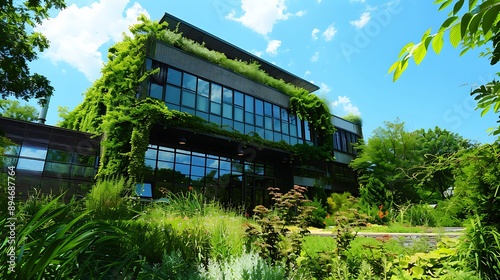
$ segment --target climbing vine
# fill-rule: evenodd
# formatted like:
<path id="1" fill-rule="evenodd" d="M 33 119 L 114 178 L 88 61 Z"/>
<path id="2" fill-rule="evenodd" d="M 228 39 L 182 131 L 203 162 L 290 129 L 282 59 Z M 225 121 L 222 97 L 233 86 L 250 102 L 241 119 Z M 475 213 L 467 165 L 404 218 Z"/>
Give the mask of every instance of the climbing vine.
<path id="1" fill-rule="evenodd" d="M 132 37 L 125 35 L 123 41 L 112 46 L 108 52 L 108 63 L 102 68 L 102 77 L 87 90 L 84 101 L 68 114 L 60 124 L 63 127 L 93 133 L 102 136 L 101 146 L 101 156 L 98 177 L 116 174 L 124 174 L 134 181 L 140 181 L 144 165 L 144 156 L 148 147 L 151 129 L 154 124 L 167 126 L 188 128 L 196 132 L 226 136 L 237 141 L 281 149 L 289 152 L 295 155 L 295 159 L 301 162 L 331 160 L 333 145 L 328 136 L 323 146 L 317 147 L 306 145 L 298 145 L 292 146 L 283 141 L 279 142 L 268 141 L 255 134 L 249 135 L 227 130 L 193 115 L 175 110 L 169 110 L 163 102 L 150 98 L 139 100 L 135 97 L 142 82 L 157 70 L 144 71 L 147 45 L 153 40 L 158 40 L 179 48 L 236 72 L 260 83 L 266 84 L 290 96 L 290 108 L 299 118 L 307 120 L 321 135 L 330 135 L 333 131 L 328 107 L 321 99 L 305 90 L 271 77 L 261 70 L 257 64 L 228 59 L 224 54 L 208 49 L 174 31 L 166 30 L 166 23 L 158 23 L 141 16 L 140 23 L 131 27 Z"/>

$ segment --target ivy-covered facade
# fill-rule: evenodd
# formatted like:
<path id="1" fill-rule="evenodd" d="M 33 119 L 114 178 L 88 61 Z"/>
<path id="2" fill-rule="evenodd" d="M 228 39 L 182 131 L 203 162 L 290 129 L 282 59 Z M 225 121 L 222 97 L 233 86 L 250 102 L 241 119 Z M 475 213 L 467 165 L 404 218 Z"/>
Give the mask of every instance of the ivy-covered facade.
<path id="1" fill-rule="evenodd" d="M 267 204 L 267 187 L 278 187 L 287 189 L 296 184 L 311 186 L 318 182 L 335 190 L 334 174 L 338 174 L 336 165 L 347 169 L 346 157 L 355 156 L 350 144 L 361 137 L 361 127 L 331 115 L 326 104 L 312 93 L 318 87 L 175 17 L 166 13 L 160 23 L 141 18 L 143 22 L 131 28 L 132 35 L 111 48 L 108 55 L 109 61 L 102 71 L 103 75 L 87 92 L 84 102 L 65 117 L 62 127 L 93 133 L 102 136 L 100 161 L 97 178 L 121 174 L 144 186 L 143 196 L 161 197 L 164 193 L 197 189 L 228 204 L 244 204 L 248 207 L 258 204 Z M 350 134 L 334 132 L 335 119 L 345 125 L 342 129 Z M 355 177 L 350 177 L 350 181 L 346 186 L 355 192 L 356 186 Z M 334 153 L 345 156 L 343 161 L 335 161 Z"/>

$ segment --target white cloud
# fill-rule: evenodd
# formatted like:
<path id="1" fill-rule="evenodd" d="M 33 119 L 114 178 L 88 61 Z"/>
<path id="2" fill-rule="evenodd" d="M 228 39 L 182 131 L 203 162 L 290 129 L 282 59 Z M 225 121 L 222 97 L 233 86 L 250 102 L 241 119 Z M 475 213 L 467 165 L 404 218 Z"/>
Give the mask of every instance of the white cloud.
<path id="1" fill-rule="evenodd" d="M 299 11 L 294 14 L 299 17 L 301 17 L 305 15 L 306 13 L 306 11 L 302 10 Z"/>
<path id="2" fill-rule="evenodd" d="M 366 1 L 364 0 L 351 0 L 349 1 L 355 3 L 355 2 L 359 3 L 363 3 Z"/>
<path id="3" fill-rule="evenodd" d="M 122 33 L 128 31 L 129 26 L 137 21 L 137 17 L 141 14 L 150 15 L 138 3 L 134 3 L 133 6 L 125 10 L 129 0 L 102 0 L 80 8 L 73 4 L 58 13 L 56 17 L 43 21 L 41 25 L 37 26 L 35 30 L 44 34 L 50 41 L 50 47 L 42 55 L 50 60 L 54 63 L 65 62 L 76 68 L 86 76 L 88 80 L 93 81 L 98 78 L 103 62 L 103 55 L 99 50 L 100 47 L 107 43 L 120 41 L 122 37 Z"/>
<path id="4" fill-rule="evenodd" d="M 360 17 L 360 19 L 354 21 L 350 21 L 350 24 L 354 26 L 358 29 L 360 29 L 364 27 L 370 21 L 371 17 L 370 12 L 364 12 Z"/>
<path id="5" fill-rule="evenodd" d="M 305 70 L 307 71 L 303 74 L 306 76 L 310 75 L 312 73 L 308 70 Z"/>
<path id="6" fill-rule="evenodd" d="M 322 35 L 326 41 L 331 41 L 336 33 L 337 33 L 337 28 L 336 30 L 334 26 L 332 24 L 324 31 Z"/>
<path id="7" fill-rule="evenodd" d="M 262 56 L 262 51 L 253 50 L 252 53 L 257 56 L 260 57 Z"/>
<path id="8" fill-rule="evenodd" d="M 270 55 L 277 55 L 277 50 L 281 45 L 281 41 L 279 40 L 270 40 L 268 43 L 266 50 L 266 54 L 267 53 Z"/>
<path id="9" fill-rule="evenodd" d="M 319 58 L 319 52 L 317 52 L 311 57 L 310 61 L 311 59 L 311 62 L 317 62 Z"/>
<path id="10" fill-rule="evenodd" d="M 317 40 L 318 38 L 317 34 L 321 31 L 320 30 L 316 28 L 315 27 L 312 31 L 311 35 L 313 39 L 313 40 Z"/>
<path id="11" fill-rule="evenodd" d="M 321 93 L 325 94 L 331 91 L 331 90 L 328 86 L 327 84 L 323 83 L 321 83 L 319 91 L 319 93 Z"/>
<path id="12" fill-rule="evenodd" d="M 332 111 L 334 111 L 335 112 L 338 107 L 342 110 L 344 114 L 349 114 L 356 115 L 360 116 L 361 114 L 358 107 L 353 105 L 350 100 L 347 96 L 338 96 L 337 100 L 332 102 L 331 103 Z M 343 114 L 334 113 L 337 115 L 341 115 Z"/>
<path id="13" fill-rule="evenodd" d="M 280 20 L 287 20 L 291 14 L 285 12 L 287 8 L 285 4 L 285 0 L 241 0 L 241 7 L 243 11 L 243 15 L 237 18 L 234 10 L 225 17 L 228 19 L 233 20 L 238 22 L 260 34 L 265 35 L 271 32 L 275 23 L 276 23 Z"/>

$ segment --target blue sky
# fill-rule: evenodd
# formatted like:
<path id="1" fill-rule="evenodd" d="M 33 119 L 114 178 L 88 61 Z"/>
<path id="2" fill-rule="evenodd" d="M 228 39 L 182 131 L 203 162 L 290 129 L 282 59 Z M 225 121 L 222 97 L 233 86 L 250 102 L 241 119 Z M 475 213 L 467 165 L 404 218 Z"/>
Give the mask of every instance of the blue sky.
<path id="1" fill-rule="evenodd" d="M 416 0 L 215 0 L 211 1 L 193 0 L 131 1 L 123 0 L 67 1 L 68 9 L 53 12 L 51 18 L 36 28 L 47 36 L 51 42 L 51 47 L 39 55 L 39 59 L 31 64 L 31 70 L 47 76 L 55 88 L 46 123 L 54 125 L 58 120 L 57 106 L 66 106 L 72 109 L 83 100 L 83 94 L 100 75 L 100 67 L 106 60 L 107 50 L 136 19 L 141 12 L 158 21 L 165 12 L 172 14 L 319 86 L 315 93 L 327 100 L 334 114 L 341 116 L 351 113 L 361 115 L 364 124 L 363 131 L 366 138 L 385 121 L 403 120 L 408 130 L 439 127 L 455 132 L 466 138 L 484 143 L 493 142 L 495 138 L 488 135 L 487 129 L 496 125 L 497 116 L 490 113 L 481 118 L 469 93 L 473 87 L 490 81 L 499 69 L 489 65 L 488 59 L 478 57 L 479 49 L 459 57 L 460 50 L 454 49 L 447 43 L 439 56 L 430 51 L 420 66 L 412 64 L 395 84 L 387 71 L 396 58 L 400 50 L 406 43 L 419 40 L 425 30 L 432 27 L 435 32 L 446 17 L 447 12 L 437 12 L 437 6 L 430 1 Z"/>

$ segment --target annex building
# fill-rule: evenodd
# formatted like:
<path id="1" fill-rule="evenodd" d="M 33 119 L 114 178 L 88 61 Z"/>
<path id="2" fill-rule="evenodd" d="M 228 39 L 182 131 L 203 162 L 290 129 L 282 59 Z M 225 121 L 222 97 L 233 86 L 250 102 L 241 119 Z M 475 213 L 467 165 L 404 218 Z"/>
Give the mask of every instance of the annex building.
<path id="1" fill-rule="evenodd" d="M 138 83 L 132 107 L 140 107 L 145 100 L 153 99 L 162 103 L 167 111 L 175 115 L 170 122 L 157 118 L 149 125 L 144 125 L 145 120 L 134 123 L 134 119 L 150 119 L 146 112 L 115 126 L 129 130 L 118 136 L 116 130 L 102 133 L 79 125 L 87 120 L 90 114 L 75 118 L 67 127 L 105 137 L 92 138 L 90 134 L 35 124 L 23 124 L 24 131 L 11 132 L 12 127 L 22 127 L 15 121 L 0 119 L 0 128 L 8 138 L 15 137 L 16 153 L 7 155 L 19 170 L 30 174 L 29 186 L 55 184 L 58 178 L 68 189 L 82 180 L 73 170 L 88 168 L 85 174 L 102 174 L 124 173 L 138 179 L 138 192 L 144 197 L 159 198 L 167 192 L 198 190 L 227 204 L 242 204 L 250 208 L 258 204 L 268 204 L 267 187 L 280 187 L 285 191 L 295 184 L 309 187 L 318 186 L 331 191 L 349 191 L 357 194 L 356 174 L 347 166 L 356 154 L 352 144 L 362 137 L 361 126 L 333 115 L 328 116 L 330 125 L 336 128 L 334 132 L 325 133 L 295 111 L 291 104 L 294 96 L 251 78 L 179 47 L 157 39 L 149 39 L 144 47 L 145 59 L 142 63 L 142 73 L 155 70 L 154 74 Z M 160 22 L 167 22 L 169 30 L 178 30 L 184 38 L 203 45 L 206 49 L 223 54 L 229 59 L 246 63 L 257 63 L 262 71 L 275 80 L 281 80 L 308 94 L 318 90 L 317 86 L 219 38 L 166 13 Z M 122 145 L 114 151 L 120 151 L 120 159 L 110 159 L 109 149 L 102 149 L 105 141 L 113 141 L 112 137 L 119 137 Z M 104 93 L 99 93 L 92 98 L 98 108 L 99 120 L 111 114 L 113 107 L 99 100 Z M 93 150 L 88 151 L 94 161 L 88 158 L 83 165 L 79 152 L 79 139 L 92 142 Z M 37 154 L 22 152 L 34 148 L 32 135 L 41 130 L 47 131 L 43 145 L 36 146 Z M 324 152 L 326 146 L 330 157 L 314 157 L 315 148 Z M 133 169 L 122 162 L 135 162 L 139 159 L 142 167 Z M 195 118 L 198 123 L 206 123 L 198 126 L 179 120 Z M 142 146 L 138 144 L 137 135 L 138 130 L 146 143 Z M 70 143 L 61 148 L 58 140 L 67 138 Z M 110 165 L 117 166 L 116 170 L 104 172 Z M 101 138 L 101 154 L 95 152 Z M 66 138 L 53 136 L 62 133 Z M 72 155 L 63 155 L 69 149 Z"/>

